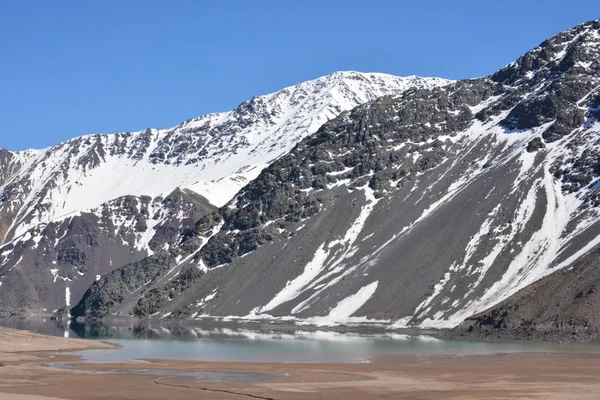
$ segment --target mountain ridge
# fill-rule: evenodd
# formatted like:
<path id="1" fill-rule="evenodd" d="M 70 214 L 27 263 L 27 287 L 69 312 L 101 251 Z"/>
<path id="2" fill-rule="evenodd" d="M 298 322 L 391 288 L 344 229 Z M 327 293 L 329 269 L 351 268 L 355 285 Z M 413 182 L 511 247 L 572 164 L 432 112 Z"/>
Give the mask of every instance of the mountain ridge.
<path id="1" fill-rule="evenodd" d="M 190 186 L 201 195 L 208 196 L 215 183 L 230 176 L 246 182 L 272 160 L 302 137 L 307 135 L 335 113 L 352 106 L 352 101 L 366 101 L 382 93 L 400 91 L 408 87 L 443 84 L 450 82 L 438 78 L 398 77 L 382 74 L 365 74 L 350 72 L 333 74 L 286 88 L 274 93 L 256 97 L 242 103 L 234 110 L 190 119 L 172 128 L 164 129 L 148 129 L 132 133 L 98 134 L 84 135 L 44 149 L 12 153 L 18 164 L 25 168 L 31 168 L 31 164 L 58 162 L 80 152 L 86 153 L 87 159 L 78 158 L 80 173 L 75 179 L 87 180 L 95 178 L 94 187 L 109 177 L 98 172 L 104 157 L 127 155 L 133 162 L 125 166 L 139 178 L 149 169 L 175 165 L 184 168 L 189 167 L 189 172 L 173 171 L 167 168 L 153 174 L 154 180 L 163 173 L 167 175 L 163 180 L 176 176 L 196 174 L 200 180 L 193 177 L 182 179 L 177 184 L 167 183 L 163 190 L 146 193 L 140 188 L 123 187 L 118 182 L 108 182 L 106 191 L 118 186 L 122 188 L 97 199 L 67 205 L 54 216 L 66 215 L 78 210 L 87 209 L 123 195 L 166 195 L 177 186 Z M 286 119 L 287 108 L 282 108 L 286 101 L 300 109 L 305 106 L 313 109 L 313 114 L 295 119 L 293 114 Z M 217 205 L 222 205 L 241 187 L 232 179 L 233 188 L 228 189 L 227 185 L 218 188 L 227 192 L 224 196 L 219 196 L 208 200 Z M 230 166 L 224 165 L 222 158 L 235 158 L 236 152 L 245 147 L 250 157 L 232 162 Z M 50 180 L 53 172 L 65 173 L 65 167 L 71 170 L 78 166 L 60 166 L 63 171 L 32 171 L 42 175 L 41 179 Z M 210 162 L 221 165 L 227 172 L 212 172 L 205 170 Z M 355 81 L 358 89 L 369 90 L 373 93 L 353 93 L 349 88 Z M 267 148 L 284 136 L 287 142 L 274 149 Z M 335 98 L 336 91 L 347 91 L 346 95 L 355 99 Z M 49 159 L 57 152 L 63 150 L 62 154 L 55 160 Z M 76 193 L 82 198 L 87 187 Z M 50 222 L 51 218 L 41 218 L 42 222 Z M 256 130 L 272 129 L 258 134 Z M 280 131 L 278 138 L 269 138 Z M 124 162 L 116 156 L 115 163 Z M 286 132 L 286 124 L 293 125 Z M 256 157 L 259 149 L 265 151 Z M 243 127 L 231 126 L 235 122 Z M 313 93 L 317 98 L 308 98 Z M 228 152 L 222 149 L 229 145 Z M 251 129 L 243 131 L 245 125 Z M 88 172 L 94 176 L 85 176 Z M 37 199 L 40 204 L 44 199 Z M 190 168 L 193 163 L 196 168 Z"/>

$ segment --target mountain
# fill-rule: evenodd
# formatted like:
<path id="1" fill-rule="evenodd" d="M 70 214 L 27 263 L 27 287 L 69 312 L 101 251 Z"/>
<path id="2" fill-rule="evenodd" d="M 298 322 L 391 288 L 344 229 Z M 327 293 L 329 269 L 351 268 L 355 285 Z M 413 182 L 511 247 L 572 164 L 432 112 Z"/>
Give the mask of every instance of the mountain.
<path id="1" fill-rule="evenodd" d="M 281 320 L 320 325 L 347 323 L 380 323 L 395 327 L 451 327 L 510 298 L 531 285 L 555 272 L 589 267 L 582 257 L 593 257 L 600 243 L 600 21 L 592 21 L 558 34 L 490 76 L 454 82 L 446 86 L 410 89 L 398 95 L 384 96 L 336 116 L 267 167 L 221 208 L 200 218 L 193 229 L 182 234 L 182 244 L 108 274 L 94 283 L 71 313 L 78 317 L 97 318 L 115 314 L 147 317 L 196 319 L 209 318 Z M 597 298 L 565 290 L 561 291 L 573 304 Z M 550 303 L 558 288 L 549 284 L 538 303 Z M 573 278 L 551 280 L 559 287 L 587 276 L 573 271 Z M 597 329 L 596 319 L 588 321 Z"/>
<path id="2" fill-rule="evenodd" d="M 384 95 L 397 95 L 411 88 L 428 88 L 450 83 L 438 78 L 403 77 L 353 72 L 340 72 L 287 88 L 276 93 L 255 97 L 231 111 L 191 119 L 171 129 L 148 129 L 135 133 L 99 134 L 79 137 L 46 149 L 20 152 L 0 151 L 0 309 L 41 312 L 75 304 L 89 286 L 101 276 L 125 265 L 178 245 L 181 235 L 201 217 L 226 203 L 264 168 L 290 150 L 299 141 L 315 132 L 320 125 L 344 111 Z"/>

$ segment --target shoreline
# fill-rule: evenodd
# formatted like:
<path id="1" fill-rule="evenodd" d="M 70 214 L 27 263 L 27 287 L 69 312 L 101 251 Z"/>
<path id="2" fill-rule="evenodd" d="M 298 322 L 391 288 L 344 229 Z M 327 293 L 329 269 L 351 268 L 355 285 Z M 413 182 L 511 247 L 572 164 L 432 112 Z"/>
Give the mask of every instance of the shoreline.
<path id="1" fill-rule="evenodd" d="M 67 352 L 98 349 L 118 349 L 119 346 L 107 342 L 70 338 L 64 338 L 33 333 L 29 331 L 0 327 L 0 362 L 4 362 L 8 359 L 19 361 L 19 354 L 24 358 L 34 353 L 46 353 Z"/>
<path id="2" fill-rule="evenodd" d="M 78 350 L 116 348 L 111 343 L 46 336 L 23 331 L 0 328 L 0 398 L 9 400 L 104 399 L 226 399 L 258 398 L 263 399 L 298 399 L 397 398 L 430 400 L 475 398 L 483 399 L 530 398 L 563 399 L 597 399 L 600 388 L 596 373 L 600 368 L 600 354 L 584 354 L 525 353 L 471 356 L 428 356 L 392 354 L 374 359 L 372 363 L 340 364 L 331 363 L 213 362 L 155 359 L 144 359 L 137 363 L 114 363 L 98 364 L 82 363 L 78 356 L 67 353 Z M 227 378 L 227 382 L 206 382 L 205 376 Z M 76 363 L 75 368 L 57 368 L 53 363 L 69 364 Z"/>

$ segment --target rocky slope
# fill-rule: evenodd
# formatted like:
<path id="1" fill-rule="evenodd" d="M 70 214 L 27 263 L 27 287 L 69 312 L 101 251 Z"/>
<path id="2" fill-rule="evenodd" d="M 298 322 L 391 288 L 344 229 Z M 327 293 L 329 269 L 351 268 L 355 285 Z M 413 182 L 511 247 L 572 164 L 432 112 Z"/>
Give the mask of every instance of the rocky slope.
<path id="1" fill-rule="evenodd" d="M 171 129 L 147 129 L 141 132 L 83 136 L 46 149 L 21 152 L 0 151 L 0 310 L 51 311 L 62 306 L 76 303 L 87 288 L 97 277 L 177 244 L 188 223 L 196 221 L 208 211 L 229 201 L 237 191 L 264 168 L 291 148 L 303 138 L 315 132 L 322 123 L 344 111 L 385 94 L 399 94 L 409 88 L 427 88 L 449 83 L 441 79 L 340 72 L 249 100 L 230 112 L 209 115 L 189 120 Z"/>
<path id="2" fill-rule="evenodd" d="M 66 218 L 37 225 L 21 236 L 0 248 L 0 310 L 38 313 L 51 312 L 62 306 L 72 306 L 78 301 L 91 284 L 105 274 L 130 263 L 141 260 L 156 252 L 160 252 L 178 244 L 181 230 L 192 227 L 197 220 L 215 209 L 201 196 L 191 191 L 178 189 L 165 197 L 152 198 L 148 196 L 124 196 L 87 211 L 83 211 Z"/>
<path id="3" fill-rule="evenodd" d="M 520 291 L 503 302 L 481 313 L 469 318 L 453 331 L 454 335 L 472 338 L 535 340 L 568 341 L 600 341 L 600 249 L 596 249 L 573 263 L 570 267 L 555 272 Z"/>
<path id="4" fill-rule="evenodd" d="M 120 271 L 105 275 L 91 287 L 74 311 L 77 316 L 100 317 L 111 314 L 187 318 L 220 317 L 250 319 L 282 319 L 320 325 L 357 322 L 384 323 L 396 327 L 454 327 L 471 315 L 487 309 L 555 271 L 568 267 L 600 244 L 597 189 L 600 185 L 600 21 L 591 22 L 558 34 L 491 76 L 458 82 L 439 88 L 409 90 L 398 96 L 386 96 L 346 112 L 326 124 L 260 173 L 225 206 L 199 220 L 194 231 L 184 232 L 182 246 L 170 249 L 168 274 L 153 266 L 130 287 L 120 287 Z"/>

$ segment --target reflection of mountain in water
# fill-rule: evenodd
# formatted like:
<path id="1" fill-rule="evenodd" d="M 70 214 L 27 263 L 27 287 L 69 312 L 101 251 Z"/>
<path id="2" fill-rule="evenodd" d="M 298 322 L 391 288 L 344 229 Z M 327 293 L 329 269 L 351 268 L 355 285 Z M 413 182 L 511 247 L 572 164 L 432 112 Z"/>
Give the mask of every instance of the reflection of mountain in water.
<path id="1" fill-rule="evenodd" d="M 196 340 L 200 339 L 217 340 L 235 339 L 254 340 L 291 340 L 295 339 L 348 341 L 364 339 L 409 339 L 413 337 L 423 340 L 438 340 L 428 335 L 428 331 L 408 330 L 404 333 L 396 333 L 372 330 L 360 332 L 311 330 L 300 331 L 297 327 L 271 325 L 267 330 L 258 325 L 247 324 L 242 327 L 236 323 L 222 325 L 198 326 L 187 326 L 174 323 L 161 325 L 132 321 L 119 321 L 99 322 L 88 324 L 45 318 L 0 318 L 0 326 L 16 329 L 20 329 L 42 334 L 75 338 L 96 339 L 141 339 L 164 340 Z"/>

